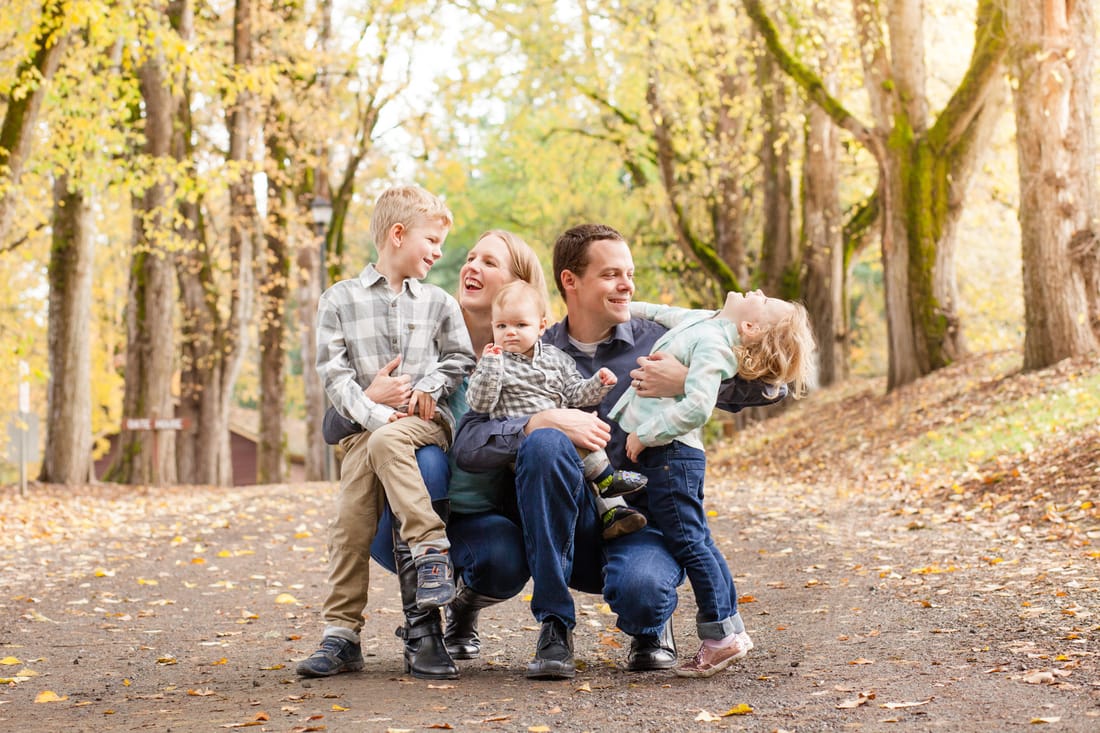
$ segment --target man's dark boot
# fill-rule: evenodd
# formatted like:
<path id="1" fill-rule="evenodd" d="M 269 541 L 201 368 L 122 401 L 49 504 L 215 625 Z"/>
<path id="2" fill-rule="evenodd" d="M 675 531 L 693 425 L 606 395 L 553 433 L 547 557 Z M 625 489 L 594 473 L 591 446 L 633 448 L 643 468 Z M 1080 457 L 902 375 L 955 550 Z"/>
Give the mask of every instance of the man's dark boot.
<path id="1" fill-rule="evenodd" d="M 444 638 L 447 649 L 454 659 L 468 660 L 477 658 L 480 653 L 480 641 L 478 631 L 478 618 L 481 610 L 501 602 L 502 600 L 479 594 L 460 582 L 458 591 L 455 598 L 445 609 L 446 628 Z"/>
<path id="2" fill-rule="evenodd" d="M 575 666 L 572 633 L 561 620 L 552 617 L 543 622 L 534 659 L 527 666 L 526 677 L 530 679 L 569 679 L 575 676 Z"/>
<path id="3" fill-rule="evenodd" d="M 641 635 L 633 637 L 628 658 L 628 670 L 633 671 L 648 671 L 672 669 L 678 662 L 671 617 L 666 622 L 660 634 L 655 636 Z"/>
<path id="4" fill-rule="evenodd" d="M 420 679 L 454 679 L 458 677 L 458 670 L 444 644 L 441 620 L 441 612 L 439 608 L 419 610 L 416 600 L 417 580 L 418 572 L 409 546 L 400 537 L 396 521 L 393 532 L 395 562 L 398 576 L 405 619 L 405 625 L 396 629 L 396 635 L 404 640 L 404 653 L 405 671 Z"/>

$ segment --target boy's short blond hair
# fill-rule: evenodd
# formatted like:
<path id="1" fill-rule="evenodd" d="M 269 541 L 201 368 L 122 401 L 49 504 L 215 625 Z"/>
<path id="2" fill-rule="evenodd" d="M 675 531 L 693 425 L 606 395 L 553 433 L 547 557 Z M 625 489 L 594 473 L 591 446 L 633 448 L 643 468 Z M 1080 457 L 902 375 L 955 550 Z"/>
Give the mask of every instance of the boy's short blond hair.
<path id="1" fill-rule="evenodd" d="M 533 303 L 540 317 L 545 319 L 548 315 L 548 296 L 544 285 L 540 287 L 523 280 L 517 280 L 503 285 L 492 301 L 492 307 L 494 314 L 500 309 L 506 307 L 508 303 L 519 301 Z"/>
<path id="2" fill-rule="evenodd" d="M 440 222 L 449 230 L 453 225 L 453 214 L 440 198 L 418 186 L 395 186 L 384 191 L 376 201 L 370 220 L 370 235 L 375 246 L 379 251 L 386 243 L 389 231 L 396 224 L 401 224 L 408 229 L 424 223 L 433 221 Z"/>

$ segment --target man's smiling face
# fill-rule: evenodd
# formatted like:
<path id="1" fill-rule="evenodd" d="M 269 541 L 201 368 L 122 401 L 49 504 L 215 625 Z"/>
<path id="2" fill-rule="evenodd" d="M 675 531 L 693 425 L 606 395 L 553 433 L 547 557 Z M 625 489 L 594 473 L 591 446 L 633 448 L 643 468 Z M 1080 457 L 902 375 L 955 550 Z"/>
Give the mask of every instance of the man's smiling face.
<path id="1" fill-rule="evenodd" d="M 617 240 L 597 240 L 589 244 L 587 252 L 587 265 L 582 276 L 574 274 L 572 286 L 576 298 L 570 303 L 571 309 L 574 303 L 591 323 L 609 331 L 617 325 L 630 320 L 629 306 L 634 292 L 634 263 L 628 246 L 625 242 Z"/>

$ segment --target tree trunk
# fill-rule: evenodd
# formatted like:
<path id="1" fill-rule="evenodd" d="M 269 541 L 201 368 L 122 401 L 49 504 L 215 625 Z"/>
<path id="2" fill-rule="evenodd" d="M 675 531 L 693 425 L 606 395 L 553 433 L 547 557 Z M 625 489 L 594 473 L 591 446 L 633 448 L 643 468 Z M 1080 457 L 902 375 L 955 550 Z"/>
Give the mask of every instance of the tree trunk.
<path id="1" fill-rule="evenodd" d="M 69 176 L 59 174 L 54 185 L 53 239 L 48 273 L 50 290 L 48 327 L 49 373 L 45 450 L 39 480 L 53 483 L 76 484 L 90 480 L 92 466 L 91 396 L 90 379 L 91 367 L 90 344 L 87 315 L 91 310 L 94 261 L 94 222 L 90 206 L 83 192 L 69 190 Z"/>
<path id="2" fill-rule="evenodd" d="M 1092 3 L 1068 0 L 1014 0 L 1009 3 L 1010 27 L 1014 35 L 1014 71 L 1018 81 L 1015 98 L 1021 198 L 1019 218 L 1021 224 L 1025 315 L 1024 369 L 1038 369 L 1065 358 L 1096 350 L 1098 338 L 1088 319 L 1090 300 L 1087 285 L 1096 286 L 1096 250 L 1099 240 L 1095 173 L 1096 157 L 1091 126 L 1093 109 L 1089 89 L 1092 77 L 1091 47 L 1096 39 Z"/>
<path id="3" fill-rule="evenodd" d="M 848 374 L 848 315 L 845 296 L 846 268 L 839 191 L 839 131 L 825 112 L 812 104 L 807 113 L 803 172 L 802 219 L 802 248 L 805 265 L 802 290 L 804 302 L 812 318 L 819 354 L 819 384 L 824 387 L 844 380 Z"/>
<path id="4" fill-rule="evenodd" d="M 234 287 L 230 299 L 230 313 L 226 330 L 227 343 L 223 351 L 224 365 L 221 399 L 222 416 L 227 420 L 219 437 L 223 440 L 221 476 L 233 473 L 230 461 L 228 417 L 232 403 L 233 390 L 247 346 L 254 298 L 254 281 L 253 262 L 261 229 L 253 187 L 253 167 L 250 146 L 254 118 L 254 96 L 239 77 L 235 92 L 236 98 L 229 115 L 229 160 L 238 168 L 237 178 L 229 185 L 230 209 L 229 248 Z M 242 78 L 250 72 L 253 62 L 253 40 L 252 36 L 253 8 L 252 0 L 236 0 L 234 16 L 234 72 Z"/>
<path id="5" fill-rule="evenodd" d="M 286 238 L 289 230 L 287 194 L 279 174 L 269 175 L 268 198 L 270 228 L 266 236 L 265 276 L 260 284 L 261 316 L 259 340 L 260 352 L 260 420 L 257 470 L 259 483 L 280 483 L 286 480 L 286 451 L 283 422 L 285 395 L 285 358 L 284 339 L 286 332 L 285 312 L 287 300 L 290 263 Z M 273 159 L 284 160 L 283 156 L 274 154 Z"/>
<path id="6" fill-rule="evenodd" d="M 1006 50 L 1003 8 L 998 0 L 978 0 L 975 45 L 966 74 L 931 128 L 926 125 L 925 76 L 920 28 L 913 27 L 921 17 L 920 0 L 890 0 L 886 25 L 891 32 L 888 54 L 878 4 L 853 0 L 869 104 L 875 125 L 863 124 L 829 93 L 816 73 L 785 50 L 760 0 L 741 0 L 780 65 L 834 121 L 870 150 L 878 163 L 880 175 L 876 196 L 878 209 L 882 212 L 881 244 L 889 347 L 888 389 L 895 389 L 947 364 L 963 351 L 954 292 L 954 233 L 962 201 L 996 107 L 988 96 L 1001 77 L 1000 64 Z"/>
<path id="7" fill-rule="evenodd" d="M 759 282 L 765 294 L 786 299 L 800 298 L 797 259 L 795 255 L 792 229 L 793 209 L 791 166 L 791 145 L 794 137 L 787 121 L 788 107 L 786 80 L 770 54 L 761 54 L 757 59 L 757 78 L 761 96 L 761 111 L 764 126 L 760 150 L 763 185 L 763 239 L 761 245 L 761 269 Z"/>
<path id="8" fill-rule="evenodd" d="M 124 418 L 169 418 L 175 416 L 171 393 L 174 345 L 174 270 L 167 240 L 173 229 L 172 202 L 174 187 L 170 177 L 162 176 L 150 184 L 141 198 L 134 200 L 135 245 L 131 261 L 127 319 L 127 348 L 123 412 Z M 173 431 L 131 430 L 123 428 L 120 437 L 120 453 L 108 475 L 109 480 L 158 485 L 175 482 L 175 437 Z M 139 73 L 144 109 L 145 154 L 156 164 L 171 158 L 172 128 L 178 102 L 171 93 L 163 56 L 158 54 L 146 61 Z"/>
<path id="9" fill-rule="evenodd" d="M 0 201 L 0 243 L 6 242 L 17 212 L 17 206 L 23 199 L 17 187 L 34 141 L 40 108 L 47 91 L 47 83 L 53 76 L 69 42 L 69 35 L 62 30 L 69 9 L 65 4 L 44 0 L 42 7 L 42 15 L 35 38 L 30 47 L 31 56 L 20 63 L 15 73 L 16 82 L 9 94 L 0 133 Z"/>
<path id="10" fill-rule="evenodd" d="M 219 304 L 219 290 L 215 282 L 216 258 L 207 242 L 202 199 L 187 198 L 179 202 L 179 223 L 176 233 L 181 243 L 176 259 L 176 267 L 180 290 L 181 326 L 180 361 L 180 401 L 178 413 L 187 422 L 177 437 L 176 459 L 181 484 L 229 485 L 232 479 L 223 454 L 227 449 L 228 416 L 223 412 L 225 334 L 224 321 Z M 182 97 L 175 129 L 173 156 L 180 161 L 193 161 L 195 157 L 190 89 L 185 78 L 181 83 Z M 191 0 L 178 0 L 169 6 L 171 21 L 183 40 L 193 39 L 193 13 Z"/>

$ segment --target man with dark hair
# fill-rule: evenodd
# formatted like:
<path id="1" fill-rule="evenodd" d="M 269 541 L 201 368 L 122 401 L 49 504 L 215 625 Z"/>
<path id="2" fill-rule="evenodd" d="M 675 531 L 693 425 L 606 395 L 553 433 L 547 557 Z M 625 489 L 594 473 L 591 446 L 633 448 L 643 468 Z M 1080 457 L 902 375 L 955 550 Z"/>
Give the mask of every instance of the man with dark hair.
<path id="1" fill-rule="evenodd" d="M 460 468 L 487 471 L 515 464 L 517 512 L 534 587 L 530 609 L 542 626 L 534 659 L 526 668 L 529 679 L 569 679 L 575 675 L 572 634 L 577 621 L 570 588 L 603 595 L 618 617 L 617 626 L 632 637 L 627 667 L 633 671 L 669 669 L 678 663 L 670 620 L 677 603 L 677 589 L 686 574 L 667 549 L 659 531 L 650 526 L 606 543 L 574 446 L 586 450 L 604 449 L 615 465 L 630 466 L 625 454 L 625 433 L 605 415 L 631 384 L 644 396 L 674 396 L 682 393 L 686 368 L 674 360 L 648 357 L 653 344 L 667 329 L 650 320 L 630 318 L 629 306 L 634 292 L 632 255 L 623 236 L 607 225 L 589 224 L 568 229 L 555 242 L 553 261 L 555 282 L 567 306 L 567 318 L 548 329 L 542 339 L 571 355 L 586 378 L 605 366 L 619 378 L 616 386 L 594 412 L 570 408 L 545 410 L 529 417 L 492 419 L 483 414 L 467 413 L 460 427 L 452 449 Z M 717 405 L 730 411 L 776 402 L 786 395 L 785 389 L 770 393 L 764 384 L 735 379 L 725 382 Z M 647 450 L 632 469 L 660 481 L 667 445 Z M 637 509 L 647 510 L 644 490 L 630 498 Z"/>

